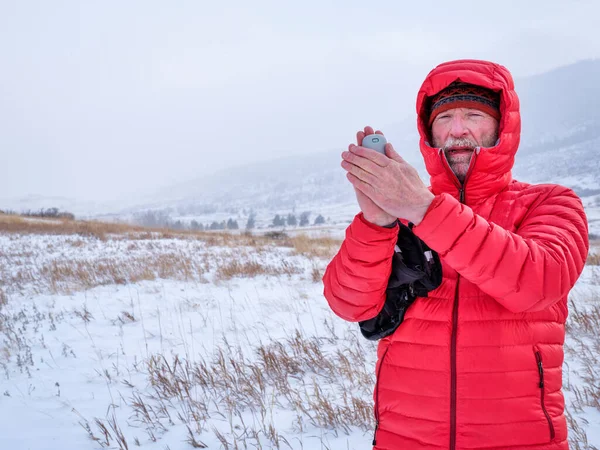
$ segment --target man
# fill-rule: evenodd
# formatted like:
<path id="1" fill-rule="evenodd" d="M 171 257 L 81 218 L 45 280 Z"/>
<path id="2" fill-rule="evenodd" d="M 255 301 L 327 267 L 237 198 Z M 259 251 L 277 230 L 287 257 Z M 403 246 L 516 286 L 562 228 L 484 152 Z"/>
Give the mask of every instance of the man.
<path id="1" fill-rule="evenodd" d="M 568 446 L 562 387 L 563 347 L 568 294 L 583 269 L 588 251 L 587 222 L 580 199 L 569 189 L 556 185 L 530 185 L 512 179 L 511 172 L 520 137 L 519 103 L 510 73 L 502 66 L 487 61 L 462 60 L 443 63 L 430 72 L 418 93 L 417 106 L 420 147 L 432 185 L 427 189 L 414 169 L 387 143 L 386 155 L 352 144 L 343 155 L 342 166 L 355 189 L 361 211 L 348 228 L 341 249 L 328 266 L 324 278 L 324 294 L 334 312 L 345 320 L 357 322 L 375 317 L 382 308 L 398 231 L 397 219 L 414 224 L 413 232 L 441 256 L 443 283 L 425 298 L 416 298 L 396 331 L 379 342 L 374 394 L 376 426 L 373 448 L 381 450 L 413 449 L 566 450 Z M 358 133 L 358 144 L 374 130 L 369 127 Z"/>

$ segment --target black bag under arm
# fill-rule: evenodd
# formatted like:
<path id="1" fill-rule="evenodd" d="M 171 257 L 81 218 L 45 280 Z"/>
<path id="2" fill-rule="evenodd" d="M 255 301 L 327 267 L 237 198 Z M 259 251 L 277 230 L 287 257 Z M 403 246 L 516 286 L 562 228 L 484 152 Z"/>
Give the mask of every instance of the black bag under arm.
<path id="1" fill-rule="evenodd" d="M 376 317 L 358 323 L 363 336 L 369 340 L 378 340 L 391 334 L 396 330 L 403 320 L 406 311 L 417 297 L 427 297 L 428 292 L 436 288 L 441 284 L 442 276 L 442 268 L 438 254 L 432 250 L 419 238 L 412 231 L 412 222 L 407 226 L 399 222 L 400 228 L 392 262 L 392 268 L 386 291 L 386 298 L 383 308 Z"/>

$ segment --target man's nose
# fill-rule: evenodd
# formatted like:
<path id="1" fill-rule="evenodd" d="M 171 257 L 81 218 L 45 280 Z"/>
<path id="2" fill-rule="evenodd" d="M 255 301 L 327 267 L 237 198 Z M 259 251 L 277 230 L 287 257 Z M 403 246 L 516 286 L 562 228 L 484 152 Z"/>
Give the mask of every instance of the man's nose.
<path id="1" fill-rule="evenodd" d="M 468 132 L 466 125 L 462 117 L 458 114 L 455 114 L 452 119 L 450 133 L 453 137 L 457 137 L 457 138 L 465 136 Z"/>

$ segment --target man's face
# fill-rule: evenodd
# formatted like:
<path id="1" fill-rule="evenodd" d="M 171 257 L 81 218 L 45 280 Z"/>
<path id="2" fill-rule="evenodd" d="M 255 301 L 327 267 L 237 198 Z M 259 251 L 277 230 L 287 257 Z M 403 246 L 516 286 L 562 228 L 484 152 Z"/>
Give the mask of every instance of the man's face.
<path id="1" fill-rule="evenodd" d="M 477 109 L 467 108 L 456 108 L 441 113 L 435 118 L 431 126 L 432 142 L 434 147 L 443 149 L 450 166 L 460 182 L 464 182 L 473 151 L 477 147 L 491 147 L 496 144 L 498 133 L 498 121 L 490 115 Z"/>

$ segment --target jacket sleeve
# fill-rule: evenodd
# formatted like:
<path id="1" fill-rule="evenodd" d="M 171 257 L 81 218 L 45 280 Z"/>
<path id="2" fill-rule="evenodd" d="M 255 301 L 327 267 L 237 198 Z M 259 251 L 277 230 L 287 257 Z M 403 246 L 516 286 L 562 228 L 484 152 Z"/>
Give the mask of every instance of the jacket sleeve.
<path id="1" fill-rule="evenodd" d="M 511 232 L 478 216 L 468 207 L 446 193 L 436 196 L 421 223 L 413 228 L 414 232 L 442 257 L 447 264 L 509 310 L 516 313 L 542 310 L 566 297 L 583 270 L 589 249 L 587 221 L 581 201 L 570 189 L 560 186 L 549 188 L 549 193 L 532 205 L 516 232 Z"/>
<path id="2" fill-rule="evenodd" d="M 397 224 L 390 228 L 382 227 L 368 222 L 360 212 L 346 230 L 346 236 L 339 251 L 327 267 L 323 277 L 324 287 L 324 295 L 335 314 L 345 320 L 356 322 L 369 319 L 375 317 L 383 307 L 388 280 L 391 272 L 392 258 L 397 240 L 398 228 Z"/>

